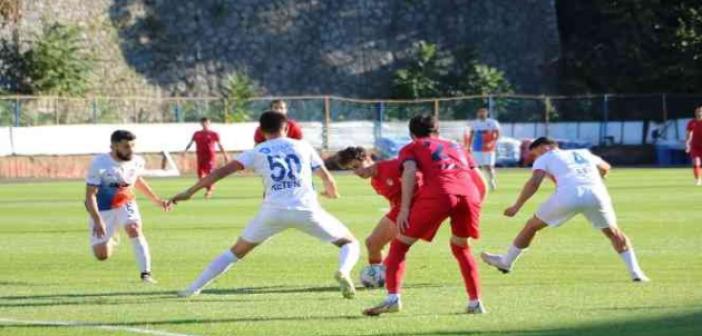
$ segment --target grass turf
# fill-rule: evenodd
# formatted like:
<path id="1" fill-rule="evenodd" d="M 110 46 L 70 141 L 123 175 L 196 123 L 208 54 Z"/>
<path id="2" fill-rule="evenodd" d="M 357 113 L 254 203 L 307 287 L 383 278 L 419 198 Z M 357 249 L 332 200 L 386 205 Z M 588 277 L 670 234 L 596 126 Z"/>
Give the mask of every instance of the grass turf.
<path id="1" fill-rule="evenodd" d="M 180 205 L 170 214 L 163 213 L 141 198 L 141 209 L 153 258 L 154 275 L 160 282 L 156 287 L 140 284 L 129 241 L 124 234 L 114 257 L 105 263 L 94 260 L 89 249 L 86 216 L 82 206 L 83 183 L 78 181 L 0 184 L 0 335 L 62 335 L 135 334 L 127 328 L 195 335 L 546 335 L 702 335 L 702 229 L 702 189 L 693 186 L 687 169 L 616 169 L 608 181 L 621 226 L 632 239 L 642 266 L 654 282 L 642 285 L 630 283 L 623 264 L 604 237 L 579 217 L 558 229 L 544 231 L 517 264 L 514 273 L 505 276 L 480 263 L 483 299 L 490 314 L 479 316 L 462 315 L 466 299 L 457 266 L 448 247 L 448 227 L 443 227 L 433 244 L 420 243 L 410 250 L 403 312 L 375 318 L 361 317 L 361 309 L 378 302 L 384 295 L 382 290 L 360 290 L 355 300 L 342 300 L 332 277 L 337 261 L 337 248 L 290 230 L 265 243 L 199 296 L 191 299 L 177 299 L 174 292 L 190 283 L 211 260 L 229 246 L 258 209 L 262 183 L 254 177 L 232 177 L 219 184 L 213 200 L 198 198 Z M 482 240 L 473 243 L 473 251 L 503 251 L 540 201 L 546 198 L 553 187 L 547 185 L 514 220 L 501 217 L 502 210 L 512 202 L 527 176 L 527 170 L 500 170 L 500 189 L 490 195 L 482 216 Z M 348 226 L 362 240 L 384 213 L 386 202 L 372 191 L 367 182 L 348 175 L 337 176 L 343 198 L 322 203 Z M 164 197 L 186 188 L 193 180 L 181 179 L 151 179 L 152 186 Z M 73 326 L 58 326 L 28 321 L 72 321 Z M 354 279 L 364 262 L 363 256 L 354 273 Z"/>

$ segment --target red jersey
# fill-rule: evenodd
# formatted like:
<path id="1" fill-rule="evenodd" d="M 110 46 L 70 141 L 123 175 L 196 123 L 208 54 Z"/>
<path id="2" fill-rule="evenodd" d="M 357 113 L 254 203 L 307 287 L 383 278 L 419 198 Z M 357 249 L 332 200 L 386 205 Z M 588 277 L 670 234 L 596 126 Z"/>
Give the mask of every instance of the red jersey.
<path id="1" fill-rule="evenodd" d="M 692 138 L 690 144 L 692 148 L 702 149 L 702 120 L 691 119 L 687 126 L 687 131 L 693 131 Z"/>
<path id="2" fill-rule="evenodd" d="M 288 122 L 288 130 L 287 137 L 289 138 L 301 140 L 303 136 L 302 130 L 300 126 L 296 121 L 289 119 Z M 258 126 L 254 135 L 254 139 L 255 145 L 266 141 L 265 137 Z"/>
<path id="3" fill-rule="evenodd" d="M 470 174 L 470 170 L 475 168 L 475 161 L 467 156 L 465 150 L 456 142 L 436 137 L 418 138 L 400 150 L 399 161 L 403 163 L 409 160 L 415 161 L 424 178 L 424 185 L 420 192 L 418 197 L 427 198 L 446 194 L 468 196 L 480 201 L 480 193 Z"/>
<path id="4" fill-rule="evenodd" d="M 194 133 L 192 139 L 196 144 L 196 150 L 197 156 L 199 160 L 213 160 L 216 154 L 215 147 L 215 143 L 220 141 L 218 133 L 210 130 L 201 130 Z"/>
<path id="5" fill-rule="evenodd" d="M 401 161 L 397 159 L 381 161 L 376 163 L 377 174 L 371 178 L 371 185 L 378 194 L 386 198 L 390 202 L 392 206 L 399 206 L 401 202 L 401 189 L 402 183 L 401 179 L 402 175 L 401 170 Z M 417 174 L 415 195 L 417 193 L 417 189 L 422 186 L 421 174 Z"/>

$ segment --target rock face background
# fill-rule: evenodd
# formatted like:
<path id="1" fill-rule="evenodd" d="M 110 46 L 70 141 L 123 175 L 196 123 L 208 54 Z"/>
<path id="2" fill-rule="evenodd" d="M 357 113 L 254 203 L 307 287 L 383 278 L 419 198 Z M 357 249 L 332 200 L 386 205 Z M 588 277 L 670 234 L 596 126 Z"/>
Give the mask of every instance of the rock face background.
<path id="1" fill-rule="evenodd" d="M 393 71 L 404 63 L 419 40 L 436 43 L 445 51 L 472 45 L 477 50 L 481 61 L 504 71 L 520 93 L 550 93 L 556 86 L 555 61 L 560 55 L 556 10 L 553 0 L 230 0 L 21 0 L 21 17 L 15 22 L 0 17 L 0 38 L 12 38 L 13 34 L 27 45 L 44 24 L 55 22 L 74 23 L 84 27 L 86 43 L 98 61 L 94 77 L 94 93 L 104 95 L 175 96 L 209 96 L 217 94 L 223 78 L 232 71 L 245 71 L 272 95 L 330 94 L 353 97 L 389 97 Z"/>

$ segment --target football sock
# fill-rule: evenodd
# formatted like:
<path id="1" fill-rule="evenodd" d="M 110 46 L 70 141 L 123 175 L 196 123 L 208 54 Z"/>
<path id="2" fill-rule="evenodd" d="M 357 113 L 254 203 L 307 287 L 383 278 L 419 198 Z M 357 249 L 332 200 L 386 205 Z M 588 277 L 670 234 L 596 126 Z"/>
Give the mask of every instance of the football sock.
<path id="1" fill-rule="evenodd" d="M 480 287 L 478 269 L 475 261 L 468 246 L 463 247 L 450 243 L 452 252 L 458 263 L 464 282 L 464 284 L 470 300 L 478 300 L 480 296 Z"/>
<path id="2" fill-rule="evenodd" d="M 388 302 L 392 302 L 400 300 L 400 294 L 388 294 L 385 301 Z"/>
<path id="3" fill-rule="evenodd" d="M 131 239 L 133 249 L 135 257 L 141 273 L 151 273 L 151 260 L 150 255 L 149 246 L 144 236 L 141 235 Z"/>
<path id="4" fill-rule="evenodd" d="M 619 254 L 622 259 L 627 267 L 632 277 L 640 276 L 644 274 L 640 267 L 636 256 L 633 248 L 629 248 L 628 250 Z"/>
<path id="5" fill-rule="evenodd" d="M 391 243 L 388 255 L 385 259 L 384 263 L 386 267 L 386 288 L 389 294 L 399 294 L 404 276 L 406 265 L 405 258 L 406 254 L 410 247 L 410 245 L 396 239 L 391 242 Z"/>
<path id="6" fill-rule="evenodd" d="M 509 248 L 507 252 L 502 258 L 503 263 L 511 267 L 514 262 L 516 261 L 523 250 L 518 248 L 512 244 Z"/>
<path id="7" fill-rule="evenodd" d="M 219 256 L 212 261 L 207 267 L 189 287 L 188 289 L 193 292 L 200 290 L 207 285 L 218 276 L 223 273 L 227 271 L 238 259 L 229 249 Z"/>
<path id="8" fill-rule="evenodd" d="M 699 166 L 694 166 L 693 168 L 693 172 L 695 179 L 700 179 L 702 168 Z"/>
<path id="9" fill-rule="evenodd" d="M 360 256 L 360 248 L 359 243 L 356 239 L 350 242 L 341 246 L 339 254 L 339 271 L 345 275 L 349 275 L 352 269 L 357 262 Z"/>

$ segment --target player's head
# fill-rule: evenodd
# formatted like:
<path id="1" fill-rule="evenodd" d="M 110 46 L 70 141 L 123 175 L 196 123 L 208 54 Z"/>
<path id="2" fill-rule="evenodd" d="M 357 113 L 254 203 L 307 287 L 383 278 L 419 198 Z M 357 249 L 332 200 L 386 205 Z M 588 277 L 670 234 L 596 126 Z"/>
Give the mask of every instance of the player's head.
<path id="1" fill-rule="evenodd" d="M 438 121 L 436 117 L 430 114 L 421 114 L 416 116 L 415 116 L 410 120 L 409 125 L 410 134 L 414 140 L 414 138 L 421 138 L 428 137 L 434 135 L 438 135 L 439 126 Z"/>
<path id="2" fill-rule="evenodd" d="M 129 131 L 125 130 L 117 130 L 112 133 L 111 138 L 111 146 L 112 154 L 120 160 L 125 161 L 129 161 L 132 159 L 136 136 Z"/>
<path id="3" fill-rule="evenodd" d="M 476 111 L 476 115 L 478 119 L 483 120 L 487 119 L 489 114 L 488 108 L 482 107 Z"/>
<path id="4" fill-rule="evenodd" d="M 373 176 L 374 172 L 372 168 L 373 160 L 371 156 L 365 148 L 361 147 L 348 147 L 336 153 L 336 159 L 337 163 L 341 168 L 353 170 L 354 174 L 364 179 Z"/>
<path id="5" fill-rule="evenodd" d="M 210 121 L 209 118 L 205 117 L 203 117 L 200 119 L 200 123 L 203 129 L 204 130 L 208 130 L 210 125 Z"/>
<path id="6" fill-rule="evenodd" d="M 702 120 L 702 104 L 695 109 L 695 118 L 698 120 Z"/>
<path id="7" fill-rule="evenodd" d="M 266 139 L 269 139 L 287 135 L 287 119 L 286 115 L 275 111 L 270 110 L 265 112 L 260 116 L 259 121 L 259 126 Z"/>
<path id="8" fill-rule="evenodd" d="M 270 102 L 269 109 L 272 111 L 287 115 L 287 105 L 285 101 L 280 99 L 276 99 Z"/>
<path id="9" fill-rule="evenodd" d="M 558 148 L 558 143 L 554 140 L 550 138 L 546 137 L 539 137 L 532 142 L 529 147 L 530 154 L 537 158 L 542 155 L 551 150 Z"/>

